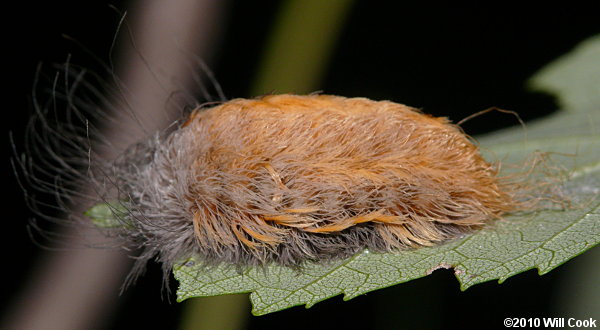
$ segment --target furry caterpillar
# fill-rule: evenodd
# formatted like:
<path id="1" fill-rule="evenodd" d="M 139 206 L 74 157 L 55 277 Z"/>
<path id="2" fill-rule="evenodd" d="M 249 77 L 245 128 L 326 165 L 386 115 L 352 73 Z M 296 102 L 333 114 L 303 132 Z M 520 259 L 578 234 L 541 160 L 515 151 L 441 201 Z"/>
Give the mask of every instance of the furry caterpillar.
<path id="1" fill-rule="evenodd" d="M 112 177 L 119 193 L 104 195 L 103 199 L 123 201 L 123 211 L 117 212 L 123 225 L 107 229 L 108 234 L 121 237 L 131 246 L 142 248 L 140 263 L 156 258 L 168 269 L 183 259 L 195 254 L 208 264 L 263 265 L 273 262 L 290 266 L 300 265 L 305 261 L 319 261 L 346 257 L 366 248 L 375 251 L 392 251 L 405 248 L 432 245 L 470 232 L 518 208 L 520 195 L 517 185 L 499 177 L 495 166 L 485 161 L 477 148 L 461 130 L 446 119 L 429 116 L 407 106 L 391 102 L 326 95 L 271 95 L 256 99 L 235 99 L 213 107 L 194 110 L 183 124 L 168 135 L 155 137 L 131 148 L 112 165 Z"/>

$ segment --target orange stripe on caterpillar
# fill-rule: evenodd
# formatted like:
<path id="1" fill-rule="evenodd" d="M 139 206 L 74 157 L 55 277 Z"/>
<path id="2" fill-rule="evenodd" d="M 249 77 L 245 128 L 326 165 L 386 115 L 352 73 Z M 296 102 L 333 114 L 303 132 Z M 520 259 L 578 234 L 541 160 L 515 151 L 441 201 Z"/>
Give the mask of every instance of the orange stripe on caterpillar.
<path id="1" fill-rule="evenodd" d="M 391 224 L 402 224 L 406 222 L 403 216 L 383 215 L 386 210 L 378 210 L 365 215 L 359 216 L 354 217 L 346 219 L 338 223 L 321 226 L 314 228 L 309 228 L 303 229 L 309 232 L 318 233 L 329 233 L 339 231 L 341 231 L 358 224 L 370 222 L 378 223 Z"/>

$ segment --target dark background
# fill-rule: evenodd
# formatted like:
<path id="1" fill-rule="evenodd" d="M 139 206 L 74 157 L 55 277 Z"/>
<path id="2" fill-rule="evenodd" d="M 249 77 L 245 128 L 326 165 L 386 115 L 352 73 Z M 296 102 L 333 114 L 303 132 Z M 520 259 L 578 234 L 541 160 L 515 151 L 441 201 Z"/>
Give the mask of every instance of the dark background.
<path id="1" fill-rule="evenodd" d="M 586 38 L 600 32 L 599 7 L 560 4 L 534 8 L 495 6 L 434 6 L 430 4 L 398 4 L 394 2 L 356 1 L 339 39 L 323 82 L 318 89 L 326 93 L 390 100 L 418 107 L 431 114 L 449 117 L 455 121 L 492 106 L 516 110 L 525 121 L 548 114 L 557 108 L 552 96 L 526 91 L 524 84 L 533 73 Z M 19 5 L 15 2 L 4 8 L 3 48 L 4 112 L 2 145 L 6 155 L 1 163 L 4 182 L 2 304 L 9 305 L 24 284 L 41 249 L 32 243 L 25 228 L 27 220 L 33 215 L 27 210 L 9 163 L 11 153 L 8 132 L 12 130 L 18 148 L 31 105 L 29 100 L 36 67 L 39 62 L 64 62 L 70 52 L 78 63 L 93 69 L 96 64 L 80 49 L 60 36 L 67 34 L 80 41 L 92 52 L 105 59 L 119 18 L 107 3 L 126 9 L 125 1 L 89 1 L 71 2 L 61 1 L 37 1 Z M 462 293 L 451 271 L 440 270 L 427 277 L 394 287 L 370 293 L 347 302 L 338 297 L 322 302 L 307 310 L 302 307 L 250 319 L 249 328 L 356 328 L 363 324 L 373 328 L 446 328 L 471 325 L 500 328 L 503 317 L 538 317 L 553 316 L 553 307 L 561 303 L 555 291 L 584 255 L 541 277 L 534 270 L 512 277 L 502 284 L 491 282 L 477 285 Z M 238 1 L 230 6 L 224 35 L 216 51 L 217 55 L 212 67 L 228 98 L 246 97 L 268 32 L 279 5 L 277 1 L 246 2 Z M 151 267 L 149 273 L 117 300 L 119 313 L 109 322 L 114 329 L 175 328 L 180 316 L 180 305 L 161 300 L 160 283 L 161 274 L 156 267 Z M 474 135 L 516 124 L 513 116 L 491 113 L 463 125 L 466 132 Z"/>

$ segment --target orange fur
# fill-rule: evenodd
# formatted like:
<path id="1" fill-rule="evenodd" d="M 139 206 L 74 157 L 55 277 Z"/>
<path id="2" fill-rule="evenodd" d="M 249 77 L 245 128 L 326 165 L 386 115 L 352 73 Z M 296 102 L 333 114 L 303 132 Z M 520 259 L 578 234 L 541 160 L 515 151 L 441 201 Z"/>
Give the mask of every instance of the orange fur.
<path id="1" fill-rule="evenodd" d="M 511 188 L 498 179 L 496 169 L 481 157 L 476 146 L 455 126 L 446 119 L 429 116 L 407 106 L 386 101 L 377 102 L 362 98 L 348 98 L 326 95 L 271 95 L 256 99 L 236 99 L 212 108 L 195 110 L 181 129 L 196 143 L 187 198 L 190 202 L 196 237 L 201 244 L 229 246 L 241 243 L 251 249 L 288 244 L 303 232 L 302 239 L 318 240 L 329 235 L 343 235 L 358 226 L 370 226 L 382 242 L 374 245 L 392 249 L 418 245 L 430 245 L 471 230 L 516 208 Z"/>

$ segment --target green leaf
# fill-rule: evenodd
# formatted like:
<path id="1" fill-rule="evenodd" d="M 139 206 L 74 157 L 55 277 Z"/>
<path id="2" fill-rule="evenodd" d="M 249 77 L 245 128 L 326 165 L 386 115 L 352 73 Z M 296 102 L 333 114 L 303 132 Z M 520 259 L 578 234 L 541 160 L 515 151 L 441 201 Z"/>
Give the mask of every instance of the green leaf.
<path id="1" fill-rule="evenodd" d="M 545 119 L 529 124 L 526 129 L 520 127 L 504 130 L 479 139 L 482 148 L 488 156 L 506 163 L 521 162 L 536 151 L 563 153 L 567 155 L 553 157 L 552 162 L 571 170 L 564 189 L 578 206 L 567 210 L 550 210 L 509 216 L 490 227 L 465 237 L 437 246 L 395 253 L 379 254 L 365 251 L 345 260 L 324 264 L 308 264 L 300 271 L 278 266 L 263 268 L 249 268 L 240 272 L 234 267 L 226 265 L 204 268 L 192 258 L 174 268 L 174 274 L 180 285 L 177 293 L 179 301 L 194 297 L 250 292 L 254 315 L 260 315 L 304 304 L 309 307 L 320 301 L 341 294 L 347 300 L 365 293 L 422 277 L 440 268 L 452 268 L 463 290 L 475 284 L 492 280 L 503 281 L 509 277 L 533 268 L 538 268 L 540 274 L 544 274 L 570 259 L 597 245 L 600 240 L 600 110 L 600 61 L 589 59 L 600 50 L 600 38 L 593 38 L 572 53 L 549 66 L 533 79 L 533 86 L 554 91 L 569 109 Z"/>
<path id="2" fill-rule="evenodd" d="M 100 228 L 117 228 L 125 225 L 121 219 L 125 218 L 121 215 L 126 214 L 127 210 L 123 204 L 119 202 L 108 202 L 95 205 L 84 213 L 85 216 L 90 217 L 94 225 Z"/>
<path id="3" fill-rule="evenodd" d="M 555 61 L 539 72 L 531 82 L 531 87 L 537 89 L 547 91 L 559 95 L 561 104 L 566 111 L 598 111 L 598 105 L 600 105 L 600 66 L 598 63 L 600 60 L 600 35 L 590 38 L 579 45 L 576 52 L 572 52 L 565 56 Z"/>

